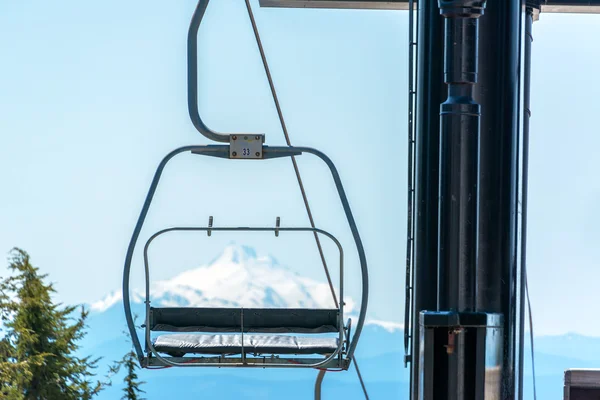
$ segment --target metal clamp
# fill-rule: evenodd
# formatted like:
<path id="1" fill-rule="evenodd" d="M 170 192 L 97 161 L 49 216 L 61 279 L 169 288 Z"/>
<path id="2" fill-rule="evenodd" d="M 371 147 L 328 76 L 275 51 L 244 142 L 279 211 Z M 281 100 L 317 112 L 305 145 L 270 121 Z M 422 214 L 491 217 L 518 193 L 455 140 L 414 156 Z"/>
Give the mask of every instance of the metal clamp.
<path id="1" fill-rule="evenodd" d="M 263 146 L 265 139 L 265 134 L 230 134 L 230 146 L 229 159 L 263 159 Z"/>
<path id="2" fill-rule="evenodd" d="M 213 216 L 209 216 L 209 220 L 208 224 L 207 235 L 208 236 L 210 237 L 212 233 L 213 221 Z"/>
<path id="3" fill-rule="evenodd" d="M 281 225 L 281 218 L 277 217 L 277 219 L 275 221 L 275 237 L 279 237 L 279 228 Z"/>

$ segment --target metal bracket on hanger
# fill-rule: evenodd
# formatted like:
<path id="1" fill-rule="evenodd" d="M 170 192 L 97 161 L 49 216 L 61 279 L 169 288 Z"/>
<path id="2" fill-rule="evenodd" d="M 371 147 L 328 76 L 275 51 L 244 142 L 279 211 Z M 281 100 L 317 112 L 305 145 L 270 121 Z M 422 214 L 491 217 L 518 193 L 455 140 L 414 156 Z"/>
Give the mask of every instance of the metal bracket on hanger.
<path id="1" fill-rule="evenodd" d="M 276 227 L 274 232 L 276 237 L 280 236 L 279 235 L 280 221 L 280 217 L 277 217 L 276 220 Z"/>
<path id="2" fill-rule="evenodd" d="M 209 219 L 207 232 L 207 236 L 211 237 L 212 232 L 211 228 L 213 227 L 213 216 L 209 216 Z"/>
<path id="3" fill-rule="evenodd" d="M 230 140 L 230 146 L 229 159 L 263 159 L 263 146 L 265 139 L 265 134 L 232 134 L 229 136 Z"/>

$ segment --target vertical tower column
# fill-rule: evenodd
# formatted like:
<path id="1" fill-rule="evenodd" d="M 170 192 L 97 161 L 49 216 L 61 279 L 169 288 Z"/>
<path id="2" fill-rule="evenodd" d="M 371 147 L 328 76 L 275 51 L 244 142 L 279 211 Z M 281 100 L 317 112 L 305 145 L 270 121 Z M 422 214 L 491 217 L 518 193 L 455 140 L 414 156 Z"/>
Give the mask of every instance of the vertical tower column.
<path id="1" fill-rule="evenodd" d="M 477 309 L 484 312 L 501 313 L 504 317 L 502 400 L 514 399 L 518 384 L 516 364 L 519 348 L 517 335 L 519 294 L 519 264 L 517 258 L 518 157 L 521 69 L 524 65 L 520 59 L 520 45 L 522 38 L 521 20 L 524 9 L 524 0 L 487 0 L 485 15 L 480 18 L 479 42 L 478 81 L 474 91 L 474 99 L 483 107 L 480 122 L 480 151 L 477 289 Z"/>
<path id="2" fill-rule="evenodd" d="M 439 246 L 438 275 L 438 310 L 451 311 L 475 311 L 477 251 L 479 147 L 480 105 L 473 100 L 473 91 L 477 78 L 478 42 L 478 19 L 484 12 L 486 0 L 439 0 L 440 12 L 445 19 L 445 50 L 444 77 L 448 90 L 447 100 L 441 105 L 440 114 L 441 143 L 440 160 Z"/>
<path id="3" fill-rule="evenodd" d="M 416 179 L 415 212 L 415 258 L 412 317 L 411 344 L 412 349 L 411 372 L 411 399 L 415 400 L 419 398 L 420 343 L 419 330 L 419 315 L 422 310 L 436 310 L 437 306 L 438 211 L 439 185 L 439 145 L 440 141 L 439 114 L 439 104 L 444 101 L 446 91 L 443 82 L 443 58 L 444 50 L 443 19 L 440 15 L 437 0 L 419 0 L 418 4 L 417 61 L 417 97 L 415 118 L 416 130 Z"/>
<path id="4" fill-rule="evenodd" d="M 478 55 L 478 20 L 484 11 L 486 0 L 439 0 L 440 13 L 444 18 L 445 45 L 444 80 L 447 85 L 447 99 L 440 107 L 439 222 L 439 231 L 437 311 L 422 311 L 420 315 L 420 350 L 419 398 L 425 400 L 471 400 L 498 399 L 500 395 L 503 327 L 503 316 L 498 313 L 477 312 L 478 191 L 479 169 L 479 137 L 481 110 L 473 95 L 477 79 Z"/>
<path id="5" fill-rule="evenodd" d="M 456 371 L 468 371 L 475 364 L 471 377 L 484 375 L 486 398 L 512 400 L 521 388 L 517 377 L 521 371 L 517 364 L 522 343 L 518 342 L 521 331 L 517 318 L 521 315 L 521 272 L 517 257 L 518 154 L 520 106 L 520 45 L 522 38 L 521 21 L 526 0 L 448 1 L 422 0 L 419 4 L 419 52 L 416 119 L 417 125 L 417 180 L 414 314 L 418 323 L 413 329 L 412 399 L 451 398 L 461 384 L 473 389 L 478 384 Z M 440 119 L 434 119 L 435 107 L 446 93 L 442 76 L 447 84 L 447 99 L 442 106 Z M 492 364 L 487 365 L 477 357 L 484 342 Z M 439 208 L 431 205 L 438 197 L 440 201 Z M 479 134 L 474 137 L 466 132 L 477 130 Z M 478 329 L 479 336 L 466 333 Z M 442 72 L 442 59 L 447 63 Z"/>

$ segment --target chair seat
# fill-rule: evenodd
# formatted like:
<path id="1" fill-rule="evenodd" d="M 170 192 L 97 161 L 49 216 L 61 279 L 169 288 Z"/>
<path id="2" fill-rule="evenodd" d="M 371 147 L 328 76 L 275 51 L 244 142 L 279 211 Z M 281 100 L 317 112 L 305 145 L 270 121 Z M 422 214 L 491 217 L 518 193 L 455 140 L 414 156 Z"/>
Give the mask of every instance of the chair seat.
<path id="1" fill-rule="evenodd" d="M 340 311 L 336 309 L 308 309 L 268 308 L 264 309 L 256 308 L 220 308 L 190 307 L 156 308 L 152 307 L 150 311 L 150 330 L 155 331 L 188 333 L 189 332 L 220 333 L 238 333 L 242 331 L 247 332 L 275 334 L 282 333 L 311 334 L 340 332 Z"/>
<path id="2" fill-rule="evenodd" d="M 168 354 L 175 357 L 182 356 L 186 354 L 241 354 L 243 349 L 244 353 L 251 354 L 330 354 L 337 350 L 339 343 L 339 338 L 308 337 L 273 335 L 243 335 L 243 347 L 242 343 L 242 335 L 202 334 L 168 334 L 159 336 L 152 342 L 157 352 Z"/>

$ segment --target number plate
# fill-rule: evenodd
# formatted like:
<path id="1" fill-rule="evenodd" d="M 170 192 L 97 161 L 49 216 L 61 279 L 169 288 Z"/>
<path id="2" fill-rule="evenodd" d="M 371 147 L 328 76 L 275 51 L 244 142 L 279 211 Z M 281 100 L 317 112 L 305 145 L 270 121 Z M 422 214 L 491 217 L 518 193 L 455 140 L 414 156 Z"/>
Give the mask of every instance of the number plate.
<path id="1" fill-rule="evenodd" d="M 263 159 L 263 146 L 265 135 L 263 134 L 236 134 L 234 135 L 230 135 L 230 158 L 235 159 Z"/>

